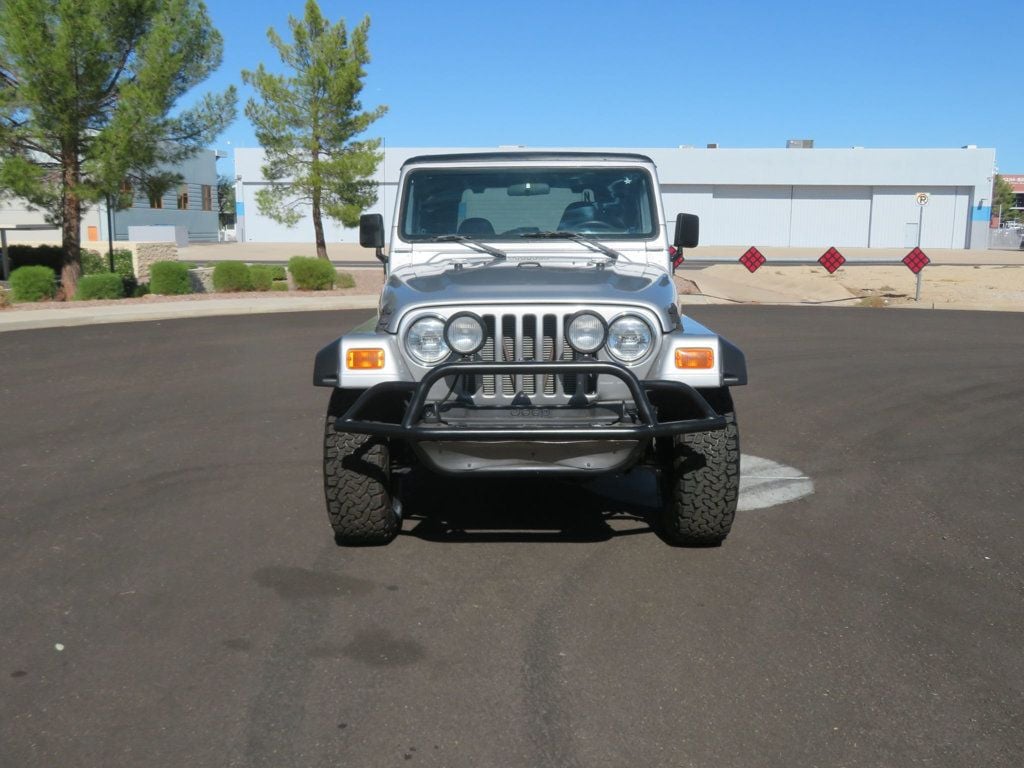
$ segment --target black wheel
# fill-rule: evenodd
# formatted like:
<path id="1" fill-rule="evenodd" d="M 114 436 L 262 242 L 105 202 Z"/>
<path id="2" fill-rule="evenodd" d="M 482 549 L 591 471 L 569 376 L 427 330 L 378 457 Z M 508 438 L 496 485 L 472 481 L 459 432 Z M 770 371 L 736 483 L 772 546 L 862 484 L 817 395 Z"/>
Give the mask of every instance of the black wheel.
<path id="1" fill-rule="evenodd" d="M 724 430 L 693 433 L 676 436 L 667 446 L 663 454 L 661 470 L 662 503 L 658 531 L 665 541 L 676 546 L 718 546 L 729 535 L 734 518 L 739 494 L 740 464 L 739 434 L 732 400 L 727 388 L 705 394 L 706 400 L 728 421 Z"/>
<path id="2" fill-rule="evenodd" d="M 324 488 L 328 515 L 338 543 L 345 545 L 379 545 L 389 543 L 397 534 L 401 523 L 391 492 L 390 451 L 386 441 L 364 435 L 336 431 L 333 423 L 352 403 L 358 394 L 336 389 L 332 394 L 325 421 L 324 442 Z"/>

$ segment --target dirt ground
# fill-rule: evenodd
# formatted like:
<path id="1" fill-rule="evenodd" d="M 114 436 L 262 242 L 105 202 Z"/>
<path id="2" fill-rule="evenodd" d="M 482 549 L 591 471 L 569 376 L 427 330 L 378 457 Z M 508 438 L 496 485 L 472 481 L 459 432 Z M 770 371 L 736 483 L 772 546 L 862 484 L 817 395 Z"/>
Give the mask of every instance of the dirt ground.
<path id="1" fill-rule="evenodd" d="M 1024 266 L 1009 265 L 945 266 L 930 265 L 923 270 L 920 302 L 914 301 L 916 278 L 907 268 L 892 266 L 860 266 L 844 268 L 831 275 L 822 269 L 805 266 L 766 266 L 752 274 L 740 265 L 719 265 L 697 270 L 686 270 L 676 274 L 686 282 L 680 289 L 691 295 L 683 302 L 699 300 L 709 303 L 828 303 L 844 306 L 883 306 L 1024 311 Z"/>

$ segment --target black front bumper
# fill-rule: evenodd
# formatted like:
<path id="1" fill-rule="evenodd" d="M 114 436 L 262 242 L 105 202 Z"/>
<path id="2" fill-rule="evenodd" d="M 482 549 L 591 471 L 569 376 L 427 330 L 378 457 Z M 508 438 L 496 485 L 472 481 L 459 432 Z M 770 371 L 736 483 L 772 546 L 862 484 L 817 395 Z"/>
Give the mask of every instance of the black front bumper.
<path id="1" fill-rule="evenodd" d="M 405 441 L 434 470 L 449 473 L 464 471 L 499 473 L 522 471 L 594 474 L 598 471 L 619 471 L 635 462 L 652 439 L 687 433 L 725 429 L 726 422 L 695 389 L 684 383 L 658 380 L 641 382 L 629 369 L 615 363 L 592 361 L 560 361 L 556 362 L 456 362 L 440 365 L 428 372 L 420 382 L 395 382 L 378 384 L 365 391 L 336 423 L 337 430 Z M 432 387 L 446 377 L 470 375 L 611 375 L 626 383 L 632 402 L 617 423 L 586 422 L 594 409 L 589 405 L 548 407 L 531 405 L 496 408 L 468 406 L 468 410 L 482 417 L 446 424 L 443 411 L 427 401 Z M 615 447 L 613 459 L 567 465 L 550 460 L 552 445 L 563 444 L 567 452 L 582 444 L 597 445 L 603 442 Z M 462 443 L 458 450 L 466 451 L 469 444 L 488 445 L 486 455 L 461 467 L 438 459 L 437 445 Z M 543 445 L 545 458 L 515 462 L 515 458 L 529 444 Z M 653 399 L 660 404 L 671 404 L 670 412 L 687 414 L 687 418 L 659 421 Z M 504 457 L 496 460 L 493 444 L 502 444 Z M 460 413 L 467 413 L 467 402 L 458 402 Z M 540 414 L 550 423 L 537 424 Z"/>

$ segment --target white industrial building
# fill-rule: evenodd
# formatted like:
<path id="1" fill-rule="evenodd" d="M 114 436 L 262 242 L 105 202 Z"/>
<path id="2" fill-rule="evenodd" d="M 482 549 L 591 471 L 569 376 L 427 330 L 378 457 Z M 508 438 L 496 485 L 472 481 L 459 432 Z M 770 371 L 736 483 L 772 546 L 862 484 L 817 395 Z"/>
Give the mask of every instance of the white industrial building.
<path id="1" fill-rule="evenodd" d="M 970 146 L 959 149 L 841 149 L 603 148 L 592 151 L 634 152 L 650 156 L 657 166 L 666 215 L 671 221 L 679 211 L 701 216 L 701 245 L 808 247 L 909 247 L 918 243 L 920 221 L 920 245 L 929 249 L 987 248 L 996 150 Z M 313 229 L 308 213 L 295 228 L 284 227 L 258 212 L 255 191 L 269 183 L 262 178 L 263 150 L 243 147 L 235 150 L 238 240 L 250 242 L 311 242 Z M 400 166 L 410 156 L 438 153 L 479 152 L 481 148 L 387 148 L 378 173 L 383 192 L 371 212 L 382 213 L 388 226 L 394 209 Z M 329 242 L 358 242 L 357 232 L 325 220 L 325 233 Z M 922 210 L 915 196 L 923 191 L 930 195 Z"/>

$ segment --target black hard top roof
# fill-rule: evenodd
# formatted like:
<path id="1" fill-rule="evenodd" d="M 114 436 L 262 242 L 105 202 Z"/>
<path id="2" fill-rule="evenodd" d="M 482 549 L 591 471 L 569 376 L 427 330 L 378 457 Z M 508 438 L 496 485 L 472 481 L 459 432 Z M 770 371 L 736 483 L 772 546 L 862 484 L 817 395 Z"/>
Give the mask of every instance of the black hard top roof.
<path id="1" fill-rule="evenodd" d="M 651 159 L 644 155 L 633 153 L 570 151 L 501 151 L 497 152 L 481 152 L 423 155 L 411 157 L 404 162 L 402 166 L 423 163 L 448 162 L 488 162 L 517 160 L 540 161 L 563 160 L 616 160 L 653 163 Z"/>

